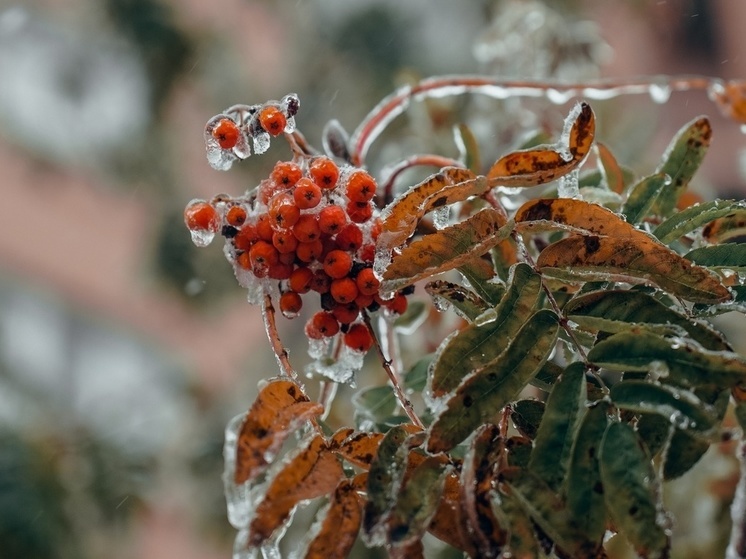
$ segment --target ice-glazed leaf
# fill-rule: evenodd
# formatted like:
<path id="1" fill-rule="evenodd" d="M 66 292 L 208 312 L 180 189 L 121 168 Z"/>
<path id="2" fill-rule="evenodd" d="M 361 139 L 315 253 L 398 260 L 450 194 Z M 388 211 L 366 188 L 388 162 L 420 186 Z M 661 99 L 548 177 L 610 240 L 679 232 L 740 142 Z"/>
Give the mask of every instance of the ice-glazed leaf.
<path id="1" fill-rule="evenodd" d="M 242 484 L 265 471 L 289 435 L 296 431 L 303 422 L 323 412 L 321 404 L 310 402 L 301 389 L 294 381 L 287 379 L 272 379 L 262 388 L 247 414 L 239 432 L 236 459 L 236 464 L 234 480 L 236 484 Z"/>
<path id="2" fill-rule="evenodd" d="M 578 528 L 591 542 L 595 542 L 600 547 L 606 528 L 606 515 L 604 501 L 604 492 L 599 469 L 599 453 L 603 436 L 607 426 L 608 405 L 602 401 L 589 408 L 582 421 L 572 450 L 572 454 L 563 490 L 568 510 Z"/>
<path id="3" fill-rule="evenodd" d="M 426 292 L 432 297 L 437 308 L 438 306 L 452 307 L 456 312 L 460 316 L 471 322 L 478 316 L 487 310 L 487 304 L 473 292 L 466 288 L 454 283 L 441 280 L 436 280 L 428 283 L 425 287 Z"/>
<path id="4" fill-rule="evenodd" d="M 464 163 L 466 167 L 475 173 L 481 172 L 481 161 L 479 145 L 476 137 L 469 126 L 463 123 L 454 127 L 454 137 Z"/>
<path id="5" fill-rule="evenodd" d="M 515 496 L 508 492 L 503 491 L 498 494 L 494 494 L 492 501 L 492 506 L 495 516 L 505 525 L 509 527 L 508 548 L 513 558 L 520 559 L 535 559 L 543 556 L 542 552 L 535 533 L 534 525 L 531 519 L 521 506 Z"/>
<path id="6" fill-rule="evenodd" d="M 706 350 L 697 344 L 678 338 L 665 338 L 646 332 L 627 331 L 616 334 L 600 342 L 589 352 L 588 359 L 597 365 L 619 371 L 648 371 L 652 367 L 663 368 L 659 365 L 664 365 L 668 374 L 666 381 L 685 386 L 696 386 L 712 384 L 722 387 L 730 387 L 746 382 L 746 359 L 735 353 L 724 351 L 714 351 Z"/>
<path id="7" fill-rule="evenodd" d="M 663 557 L 670 544 L 664 528 L 660 523 L 658 496 L 655 489 L 656 476 L 649 457 L 643 448 L 633 428 L 623 423 L 612 423 L 607 429 L 601 446 L 600 457 L 600 470 L 607 510 L 618 530 L 624 534 L 639 555 L 643 557 Z"/>
<path id="8" fill-rule="evenodd" d="M 643 381 L 628 380 L 615 384 L 610 391 L 611 401 L 619 408 L 641 413 L 656 413 L 666 418 L 678 428 L 705 431 L 713 427 L 717 420 L 716 414 L 712 407 L 703 402 L 691 391 L 679 388 Z"/>
<path id="9" fill-rule="evenodd" d="M 581 103 L 568 116 L 566 127 L 571 123 L 567 136 L 563 141 L 567 145 L 546 146 L 513 152 L 502 157 L 494 164 L 487 175 L 490 185 L 499 185 L 507 187 L 528 187 L 548 183 L 565 175 L 578 167 L 589 153 L 595 133 L 595 117 L 589 104 Z"/>
<path id="10" fill-rule="evenodd" d="M 675 295 L 692 302 L 713 303 L 729 300 L 732 296 L 716 275 L 705 268 L 696 266 L 670 249 L 652 240 L 640 237 L 634 239 L 624 238 L 574 235 L 551 244 L 544 249 L 537 260 L 537 266 L 546 274 L 568 280 L 615 279 L 633 282 L 653 283 Z"/>
<path id="11" fill-rule="evenodd" d="M 534 446 L 528 466 L 530 470 L 545 482 L 553 489 L 557 491 L 565 478 L 572 453 L 572 449 L 582 417 L 585 412 L 586 394 L 585 367 L 582 363 L 574 363 L 567 367 L 558 381 L 554 386 L 548 398 L 541 423 L 534 441 Z"/>
<path id="12" fill-rule="evenodd" d="M 741 215 L 742 225 L 746 225 L 746 202 L 733 200 L 717 200 L 693 205 L 682 211 L 678 212 L 661 223 L 652 233 L 664 244 L 668 244 L 693 231 L 702 226 L 706 226 L 703 231 L 705 238 L 711 237 L 717 229 L 721 229 L 723 224 L 727 221 L 730 215 L 736 216 Z M 725 218 L 721 222 L 719 218 Z"/>
<path id="13" fill-rule="evenodd" d="M 505 287 L 496 275 L 494 266 L 485 255 L 479 257 L 473 258 L 462 265 L 458 267 L 458 271 L 466 278 L 474 291 L 485 301 L 491 305 L 497 304 L 502 297 L 505 291 Z M 508 241 L 502 241 L 495 247 L 499 247 Z"/>
<path id="14" fill-rule="evenodd" d="M 327 446 L 323 437 L 316 435 L 308 444 L 290 457 L 270 483 L 265 495 L 256 508 L 255 515 L 250 525 L 249 546 L 257 546 L 271 537 L 274 532 L 288 520 L 291 512 L 299 502 L 331 493 L 344 476 L 340 462 Z"/>
<path id="15" fill-rule="evenodd" d="M 559 327 L 557 315 L 547 310 L 540 310 L 530 317 L 516 335 L 506 350 L 497 358 L 478 370 L 464 381 L 449 400 L 430 428 L 428 447 L 429 452 L 448 451 L 463 440 L 482 424 L 493 421 L 503 407 L 516 397 L 547 359 L 556 341 Z"/>
<path id="16" fill-rule="evenodd" d="M 356 415 L 360 415 L 374 422 L 379 422 L 395 413 L 397 405 L 397 401 L 390 386 L 379 386 L 377 387 L 368 387 L 357 392 L 353 395 L 352 400 Z"/>
<path id="17" fill-rule="evenodd" d="M 357 432 L 352 429 L 340 429 L 334 436 L 330 445 L 332 450 L 351 463 L 362 468 L 368 469 L 377 453 L 379 446 L 384 435 L 380 433 Z"/>
<path id="18" fill-rule="evenodd" d="M 485 177 L 476 177 L 470 170 L 454 167 L 447 167 L 413 187 L 395 199 L 382 213 L 382 230 L 377 240 L 379 248 L 391 249 L 402 245 L 414 232 L 419 222 L 427 212 L 455 202 L 463 201 L 472 196 L 478 196 L 490 189 Z"/>
<path id="19" fill-rule="evenodd" d="M 728 244 L 708 246 L 695 249 L 686 254 L 685 257 L 698 265 L 710 267 L 717 267 L 743 271 L 746 270 L 746 244 L 736 243 L 728 243 Z"/>
<path id="20" fill-rule="evenodd" d="M 305 554 L 305 559 L 343 559 L 347 558 L 357 537 L 362 517 L 362 502 L 353 484 L 347 480 L 343 480 L 335 489 L 318 533 L 310 543 Z"/>
<path id="21" fill-rule="evenodd" d="M 510 404 L 510 414 L 511 420 L 520 434 L 532 440 L 535 438 L 544 412 L 545 406 L 544 402 L 537 400 L 520 400 Z"/>
<path id="22" fill-rule="evenodd" d="M 331 157 L 335 157 L 349 162 L 351 158 L 349 150 L 349 135 L 338 120 L 334 119 L 327 122 L 322 133 L 322 143 L 325 153 Z"/>
<path id="23" fill-rule="evenodd" d="M 573 298 L 563 308 L 564 314 L 572 321 L 587 329 L 615 333 L 627 330 L 639 323 L 651 324 L 672 325 L 682 328 L 695 340 L 707 349 L 714 350 L 726 350 L 730 349 L 721 334 L 703 322 L 694 320 L 662 303 L 653 296 L 639 291 L 620 290 L 590 292 Z"/>
<path id="24" fill-rule="evenodd" d="M 431 391 L 434 396 L 441 396 L 455 389 L 470 372 L 494 359 L 505 349 L 537 304 L 541 286 L 541 278 L 526 264 L 518 264 L 511 269 L 509 280 L 509 288 L 500 304 L 494 310 L 494 319 L 484 322 L 477 320 L 447 340 L 432 368 L 431 383 Z"/>
<path id="25" fill-rule="evenodd" d="M 467 522 L 461 500 L 462 491 L 458 474 L 450 473 L 446 475 L 443 493 L 438 507 L 429 527 L 429 532 L 442 541 L 467 553 L 469 557 L 476 557 L 476 552 L 472 538 L 468 535 Z"/>
<path id="26" fill-rule="evenodd" d="M 726 116 L 742 124 L 746 124 L 746 83 L 742 80 L 730 80 L 726 82 L 713 83 L 708 92 L 712 100 L 716 102 L 721 112 Z"/>
<path id="27" fill-rule="evenodd" d="M 428 372 L 430 366 L 434 358 L 434 354 L 427 354 L 421 358 L 405 373 L 403 378 L 405 389 L 417 392 L 421 392 L 425 388 L 427 380 Z"/>
<path id="28" fill-rule="evenodd" d="M 659 215 L 668 216 L 675 210 L 679 198 L 686 189 L 691 179 L 701 164 L 710 144 L 712 135 L 712 127 L 707 117 L 701 116 L 686 124 L 672 140 L 665 152 L 661 162 L 655 172 L 664 173 L 671 177 L 671 184 L 661 191 L 652 210 Z"/>
<path id="29" fill-rule="evenodd" d="M 639 224 L 649 215 L 654 204 L 658 196 L 662 189 L 671 183 L 671 177 L 664 173 L 656 173 L 642 179 L 632 187 L 626 201 L 621 208 L 621 212 L 625 217 L 627 222 L 634 224 Z"/>
<path id="30" fill-rule="evenodd" d="M 400 253 L 396 254 L 384 272 L 381 287 L 382 291 L 395 291 L 415 282 L 458 267 L 486 252 L 510 235 L 510 227 L 502 227 L 504 220 L 501 213 L 491 208 L 485 208 L 464 221 L 427 235 L 403 248 Z"/>
<path id="31" fill-rule="evenodd" d="M 516 500 L 521 507 L 551 540 L 564 552 L 558 555 L 576 558 L 585 558 L 596 557 L 595 553 L 597 546 L 596 542 L 589 541 L 579 528 L 562 498 L 556 493 L 540 478 L 531 472 L 517 468 L 505 469 L 501 474 L 501 481 L 510 488 L 510 493 Z"/>
<path id="32" fill-rule="evenodd" d="M 666 447 L 665 457 L 663 465 L 663 478 L 667 481 L 675 479 L 680 477 L 691 469 L 702 457 L 710 447 L 709 441 L 694 436 L 689 433 L 677 430 L 673 434 L 670 442 Z"/>
<path id="33" fill-rule="evenodd" d="M 624 173 L 618 162 L 613 154 L 607 146 L 601 142 L 597 142 L 594 146 L 595 152 L 600 164 L 600 168 L 608 188 L 614 192 L 620 194 L 624 191 L 625 185 L 625 178 Z"/>
<path id="34" fill-rule="evenodd" d="M 702 236 L 711 243 L 721 244 L 727 242 L 740 242 L 746 235 L 746 202 L 741 202 L 739 209 L 735 209 L 724 216 L 715 219 L 704 227 L 702 231 Z"/>
<path id="35" fill-rule="evenodd" d="M 494 489 L 494 484 L 503 446 L 499 428 L 491 424 L 480 427 L 464 458 L 461 474 L 462 499 L 466 516 L 469 522 L 470 530 L 478 548 L 480 557 L 498 557 L 502 548 L 505 544 L 507 533 L 498 521 L 492 510 L 491 495 Z"/>
<path id="36" fill-rule="evenodd" d="M 441 457 L 432 456 L 427 458 L 410 472 L 402 487 L 398 490 L 395 501 L 387 519 L 389 542 L 396 547 L 404 547 L 422 538 L 435 513 L 443 492 L 445 476 L 447 472 L 447 467 Z"/>

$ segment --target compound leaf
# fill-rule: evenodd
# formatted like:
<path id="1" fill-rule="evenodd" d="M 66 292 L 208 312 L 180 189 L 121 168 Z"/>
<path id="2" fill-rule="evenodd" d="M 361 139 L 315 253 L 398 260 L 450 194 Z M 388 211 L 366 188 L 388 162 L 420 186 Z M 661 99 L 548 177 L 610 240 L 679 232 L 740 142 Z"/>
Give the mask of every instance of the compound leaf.
<path id="1" fill-rule="evenodd" d="M 460 285 L 442 280 L 436 280 L 428 283 L 425 287 L 426 292 L 431 296 L 437 307 L 444 306 L 453 308 L 459 316 L 471 322 L 478 316 L 485 312 L 488 308 L 487 304 L 479 297 L 468 289 Z"/>
<path id="2" fill-rule="evenodd" d="M 730 243 L 726 244 L 701 247 L 693 250 L 686 254 L 685 257 L 698 265 L 710 267 L 714 267 L 727 268 L 733 270 L 746 270 L 746 244 L 736 243 Z"/>
<path id="3" fill-rule="evenodd" d="M 348 556 L 356 540 L 361 523 L 362 515 L 362 502 L 352 482 L 345 480 L 338 485 L 333 494 L 319 531 L 310 543 L 304 555 L 305 559 L 323 559 L 344 558 Z"/>
<path id="4" fill-rule="evenodd" d="M 693 205 L 682 211 L 678 212 L 661 223 L 652 233 L 664 244 L 668 244 L 693 231 L 700 227 L 704 226 L 703 235 L 708 238 L 714 235 L 716 231 L 722 229 L 727 220 L 720 221 L 719 218 L 725 218 L 730 215 L 742 214 L 742 223 L 746 223 L 746 202 L 733 200 L 716 200 Z"/>
<path id="5" fill-rule="evenodd" d="M 661 190 L 671 183 L 671 177 L 664 173 L 657 173 L 642 179 L 633 186 L 626 200 L 621 209 L 621 213 L 625 216 L 626 221 L 632 224 L 637 224 L 642 222 L 649 214 Z"/>

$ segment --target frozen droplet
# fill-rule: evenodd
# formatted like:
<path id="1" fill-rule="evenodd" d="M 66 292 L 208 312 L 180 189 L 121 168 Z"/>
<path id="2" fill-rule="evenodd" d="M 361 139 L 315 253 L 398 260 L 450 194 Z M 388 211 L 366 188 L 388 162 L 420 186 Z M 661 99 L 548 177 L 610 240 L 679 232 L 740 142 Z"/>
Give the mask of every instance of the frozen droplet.
<path id="1" fill-rule="evenodd" d="M 205 247 L 209 245 L 215 237 L 215 232 L 208 230 L 190 230 L 191 239 L 195 246 L 200 247 Z"/>
<path id="2" fill-rule="evenodd" d="M 289 134 L 294 132 L 296 128 L 296 122 L 294 116 L 290 116 L 286 118 L 286 123 L 285 127 L 283 131 L 284 132 Z"/>
<path id="3" fill-rule="evenodd" d="M 651 83 L 649 87 L 649 93 L 652 101 L 658 104 L 662 104 L 666 103 L 669 99 L 672 91 L 670 85 L 664 81 L 659 83 Z"/>
<path id="4" fill-rule="evenodd" d="M 252 136 L 254 151 L 257 154 L 263 154 L 269 149 L 270 145 L 270 135 L 266 132 L 262 131 L 258 131 Z"/>
<path id="5" fill-rule="evenodd" d="M 669 416 L 669 422 L 677 428 L 682 430 L 687 429 L 690 425 L 689 419 L 683 414 L 677 410 L 672 412 Z"/>
<path id="6" fill-rule="evenodd" d="M 288 118 L 288 119 L 294 117 L 297 113 L 300 107 L 300 101 L 298 95 L 294 93 L 289 93 L 282 98 L 280 102 L 281 108 Z"/>
<path id="7" fill-rule="evenodd" d="M 375 254 L 373 266 L 373 270 L 378 279 L 382 279 L 383 276 L 387 268 L 391 261 L 391 253 L 389 250 L 381 248 L 377 248 Z"/>
<path id="8" fill-rule="evenodd" d="M 223 448 L 224 464 L 223 478 L 228 520 L 233 527 L 240 530 L 247 527 L 250 521 L 253 508 L 249 482 L 239 485 L 234 482 L 238 436 L 246 415 L 242 413 L 232 418 L 226 427 L 224 444 Z"/>
<path id="9" fill-rule="evenodd" d="M 328 352 L 334 338 L 328 337 L 323 337 L 319 339 L 308 338 L 308 353 L 311 358 L 317 360 L 323 358 Z"/>
<path id="10" fill-rule="evenodd" d="M 226 171 L 230 169 L 236 157 L 231 150 L 223 150 L 214 139 L 209 139 L 206 144 L 206 154 L 208 162 L 213 169 L 221 171 Z"/>
<path id="11" fill-rule="evenodd" d="M 477 326 L 481 326 L 493 322 L 498 318 L 498 314 L 495 308 L 489 308 L 481 314 L 474 319 L 474 324 Z"/>
<path id="12" fill-rule="evenodd" d="M 448 311 L 451 307 L 451 303 L 445 298 L 438 295 L 433 295 L 432 298 L 433 305 L 438 312 L 444 312 Z"/>
<path id="13" fill-rule="evenodd" d="M 446 228 L 449 224 L 450 218 L 450 206 L 444 206 L 439 208 L 438 208 L 432 212 L 433 223 L 436 229 L 442 229 Z"/>
<path id="14" fill-rule="evenodd" d="M 563 129 L 557 148 L 557 149 L 564 161 L 571 161 L 573 158 L 573 154 L 570 149 L 570 136 L 574 125 L 578 117 L 582 111 L 582 103 L 576 103 L 569 112 L 564 122 Z"/>
<path id="15" fill-rule="evenodd" d="M 236 157 L 243 160 L 248 158 L 251 154 L 250 143 L 248 140 L 248 136 L 245 130 L 243 128 L 242 130 L 237 143 L 233 148 L 233 152 Z"/>
<path id="16" fill-rule="evenodd" d="M 668 366 L 666 362 L 661 360 L 654 360 L 650 362 L 648 371 L 651 379 L 655 381 L 669 376 L 669 370 Z"/>
<path id="17" fill-rule="evenodd" d="M 579 170 L 575 169 L 566 175 L 560 178 L 558 184 L 558 198 L 580 199 L 579 180 Z"/>
<path id="18" fill-rule="evenodd" d="M 554 88 L 548 88 L 545 93 L 548 100 L 553 103 L 559 105 L 563 104 L 567 102 L 573 98 L 573 91 L 569 90 L 562 91 Z"/>

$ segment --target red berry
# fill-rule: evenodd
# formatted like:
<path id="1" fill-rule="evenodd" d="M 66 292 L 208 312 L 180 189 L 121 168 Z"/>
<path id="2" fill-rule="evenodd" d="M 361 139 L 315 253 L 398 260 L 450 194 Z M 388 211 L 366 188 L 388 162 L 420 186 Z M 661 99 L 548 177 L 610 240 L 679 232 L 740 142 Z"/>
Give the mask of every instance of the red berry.
<path id="1" fill-rule="evenodd" d="M 355 282 L 352 278 L 345 277 L 338 279 L 333 279 L 330 288 L 331 295 L 336 302 L 344 304 L 353 302 L 358 295 L 359 291 Z"/>
<path id="2" fill-rule="evenodd" d="M 299 293 L 292 291 L 284 292 L 280 297 L 279 306 L 281 311 L 286 317 L 291 318 L 295 316 L 300 312 L 303 303 Z"/>
<path id="3" fill-rule="evenodd" d="M 373 208 L 370 202 L 349 202 L 347 206 L 347 213 L 353 223 L 365 223 L 373 216 Z"/>
<path id="4" fill-rule="evenodd" d="M 353 301 L 346 304 L 336 304 L 332 309 L 333 316 L 342 324 L 349 324 L 355 321 L 359 317 L 360 307 Z"/>
<path id="5" fill-rule="evenodd" d="M 343 227 L 337 235 L 336 238 L 336 242 L 340 249 L 350 251 L 354 251 L 358 249 L 362 246 L 363 238 L 363 234 L 360 228 L 356 224 L 350 223 Z"/>
<path id="6" fill-rule="evenodd" d="M 354 304 L 361 309 L 364 309 L 370 306 L 374 301 L 374 297 L 371 295 L 365 295 L 361 293 L 355 298 Z"/>
<path id="7" fill-rule="evenodd" d="M 207 202 L 198 200 L 192 202 L 185 208 L 184 215 L 184 220 L 187 227 L 190 231 L 207 231 L 216 232 L 220 225 L 220 219 L 216 209 Z"/>
<path id="8" fill-rule="evenodd" d="M 247 217 L 247 211 L 241 206 L 237 205 L 231 207 L 226 214 L 226 222 L 231 226 L 235 227 L 239 227 L 243 225 Z"/>
<path id="9" fill-rule="evenodd" d="M 292 162 L 284 162 L 278 161 L 275 165 L 270 175 L 272 182 L 287 189 L 293 187 L 302 176 L 302 170 L 298 165 Z"/>
<path id="10" fill-rule="evenodd" d="M 275 196 L 269 203 L 268 214 L 271 220 L 272 226 L 276 229 L 281 230 L 289 228 L 296 224 L 300 216 L 300 208 L 296 205 L 292 196 L 286 193 L 282 193 Z"/>
<path id="11" fill-rule="evenodd" d="M 360 249 L 358 253 L 359 259 L 367 263 L 372 263 L 375 258 L 376 249 L 375 245 L 371 244 L 367 244 Z"/>
<path id="12" fill-rule="evenodd" d="M 249 250 L 254 242 L 259 239 L 256 226 L 250 223 L 246 223 L 239 230 L 233 240 L 235 246 L 238 250 L 247 251 Z"/>
<path id="13" fill-rule="evenodd" d="M 366 171 L 359 170 L 354 172 L 348 177 L 346 191 L 347 197 L 353 202 L 369 202 L 375 195 L 377 187 L 375 180 Z"/>
<path id="14" fill-rule="evenodd" d="M 212 131 L 212 136 L 218 143 L 222 149 L 232 149 L 238 142 L 240 135 L 240 130 L 236 123 L 230 119 L 224 118 L 219 121 L 217 125 Z"/>
<path id="15" fill-rule="evenodd" d="M 306 325 L 305 332 L 311 338 L 316 339 L 320 339 L 323 337 L 331 337 L 335 335 L 339 332 L 339 324 L 335 318 L 330 313 L 323 311 L 319 311 L 310 318 Z"/>
<path id="16" fill-rule="evenodd" d="M 302 262 L 309 263 L 319 260 L 319 259 L 323 253 L 323 243 L 319 240 L 315 240 L 310 242 L 300 242 L 295 251 L 297 259 Z"/>
<path id="17" fill-rule="evenodd" d="M 366 325 L 361 323 L 357 323 L 350 326 L 349 330 L 344 335 L 344 343 L 350 348 L 363 353 L 367 352 L 373 346 L 373 337 L 370 331 Z"/>
<path id="18" fill-rule="evenodd" d="M 272 279 L 279 280 L 285 280 L 289 279 L 294 267 L 293 263 L 285 263 L 280 260 L 276 263 L 270 265 L 268 269 L 267 276 Z"/>
<path id="19" fill-rule="evenodd" d="M 272 223 L 268 214 L 261 214 L 257 219 L 256 225 L 256 229 L 258 237 L 262 240 L 266 241 L 271 242 L 274 234 L 274 230 L 272 226 Z"/>
<path id="20" fill-rule="evenodd" d="M 276 231 L 273 235 L 272 243 L 279 253 L 283 254 L 290 253 L 294 253 L 299 243 L 296 237 L 291 232 L 286 230 L 287 231 Z"/>
<path id="21" fill-rule="evenodd" d="M 303 214 L 293 226 L 292 230 L 300 242 L 311 242 L 319 239 L 321 233 L 316 215 L 310 214 Z"/>
<path id="22" fill-rule="evenodd" d="M 340 206 L 334 205 L 328 205 L 321 210 L 318 215 L 319 226 L 322 232 L 331 235 L 337 234 L 345 225 L 347 222 L 347 216 L 344 210 Z"/>
<path id="23" fill-rule="evenodd" d="M 322 189 L 333 189 L 337 182 L 339 175 L 339 170 L 336 164 L 329 158 L 321 156 L 313 160 L 309 167 L 309 173 L 314 182 Z"/>
<path id="24" fill-rule="evenodd" d="M 297 182 L 293 191 L 294 200 L 297 206 L 302 209 L 309 209 L 315 207 L 320 203 L 322 196 L 321 188 L 310 179 L 306 177 L 303 177 Z"/>
<path id="25" fill-rule="evenodd" d="M 323 263 L 323 268 L 329 277 L 336 279 L 343 278 L 349 274 L 353 264 L 352 258 L 349 253 L 341 250 L 331 250 L 326 256 Z"/>
<path id="26" fill-rule="evenodd" d="M 270 265 L 277 264 L 279 260 L 279 256 L 277 251 L 273 245 L 263 240 L 259 240 L 253 245 L 249 251 L 249 254 L 252 266 L 255 271 L 266 271 Z"/>
<path id="27" fill-rule="evenodd" d="M 394 313 L 399 315 L 403 314 L 406 310 L 408 306 L 408 300 L 403 294 L 399 293 L 390 300 L 384 302 L 384 306 Z"/>
<path id="28" fill-rule="evenodd" d="M 239 254 L 236 260 L 240 267 L 247 270 L 252 268 L 250 257 L 248 251 Z"/>
<path id="29" fill-rule="evenodd" d="M 329 292 L 332 279 L 322 270 L 317 270 L 314 274 L 310 284 L 310 288 L 314 291 L 320 294 L 324 294 Z"/>
<path id="30" fill-rule="evenodd" d="M 306 266 L 301 266 L 292 271 L 288 281 L 288 285 L 291 290 L 302 294 L 308 292 L 311 287 L 311 283 L 314 277 L 314 272 Z"/>
<path id="31" fill-rule="evenodd" d="M 262 109 L 259 114 L 259 122 L 264 130 L 273 136 L 277 136 L 281 134 L 285 128 L 287 121 L 284 115 L 278 107 L 270 105 Z"/>
<path id="32" fill-rule="evenodd" d="M 372 296 L 378 293 L 380 282 L 376 276 L 372 268 L 365 268 L 360 271 L 356 277 L 356 284 L 360 293 L 364 295 Z"/>

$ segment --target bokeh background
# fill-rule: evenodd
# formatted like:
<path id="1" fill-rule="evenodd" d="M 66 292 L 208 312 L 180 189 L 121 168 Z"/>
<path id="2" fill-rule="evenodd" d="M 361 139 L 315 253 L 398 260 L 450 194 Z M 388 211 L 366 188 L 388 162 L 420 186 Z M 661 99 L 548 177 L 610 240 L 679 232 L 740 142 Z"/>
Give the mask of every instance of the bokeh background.
<path id="1" fill-rule="evenodd" d="M 704 74 L 727 78 L 746 78 L 746 4 L 732 0 L 570 1 L 472 0 L 460 3 L 443 0 L 212 0 L 1 0 L 0 5 L 0 558 L 188 559 L 230 557 L 234 532 L 226 520 L 221 478 L 223 426 L 255 399 L 257 380 L 274 375 L 277 367 L 265 341 L 258 310 L 247 305 L 218 246 L 196 250 L 182 223 L 182 210 L 189 199 L 225 192 L 236 195 L 259 182 L 288 151 L 280 144 L 223 174 L 208 168 L 201 131 L 207 119 L 233 103 L 259 103 L 294 91 L 302 98 L 298 127 L 317 146 L 325 122 L 336 117 L 349 131 L 392 88 L 432 74 L 477 72 L 506 77 L 579 79 L 646 74 Z M 675 130 L 701 113 L 712 116 L 716 140 L 694 187 L 704 196 L 746 196 L 746 138 L 735 124 L 721 117 L 702 92 L 675 93 L 665 105 L 655 105 L 648 96 L 593 103 L 599 117 L 599 136 L 625 164 L 641 173 L 651 172 Z M 451 127 L 461 113 L 484 142 L 485 158 L 517 144 L 517 130 L 547 122 L 559 127 L 568 106 L 555 107 L 542 100 L 446 100 L 414 106 L 371 151 L 371 171 L 425 146 L 454 155 Z M 702 488 L 694 507 L 687 496 L 680 507 L 678 557 L 700 557 L 722 547 L 736 474 L 729 448 L 720 448 L 681 483 Z M 281 324 L 283 339 L 303 362 L 302 321 Z M 732 341 L 743 350 L 741 323 L 724 322 Z M 358 384 L 382 384 L 373 366 Z M 344 390 L 339 418 L 351 413 Z"/>

